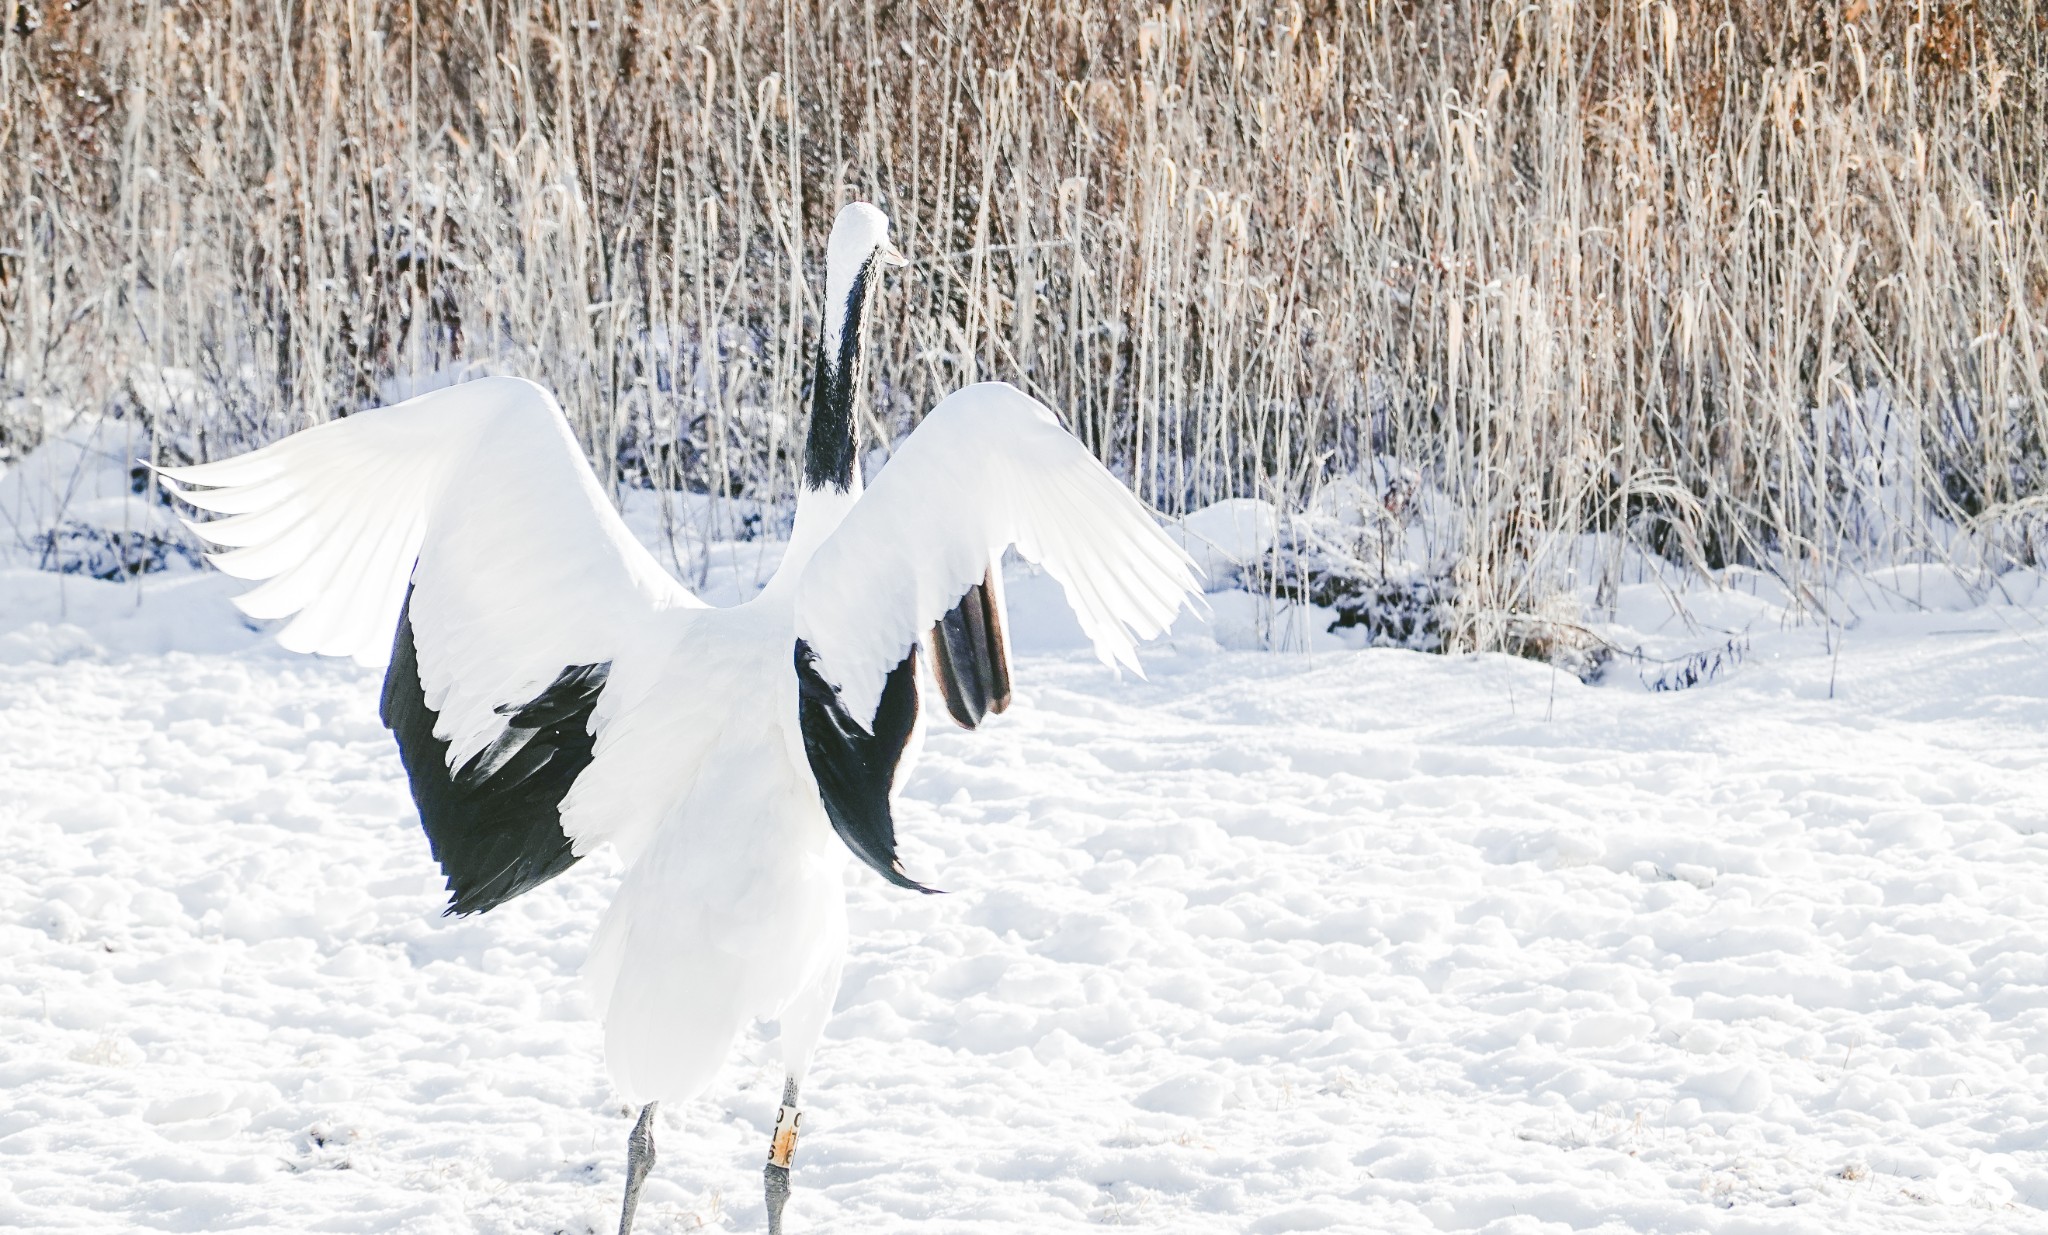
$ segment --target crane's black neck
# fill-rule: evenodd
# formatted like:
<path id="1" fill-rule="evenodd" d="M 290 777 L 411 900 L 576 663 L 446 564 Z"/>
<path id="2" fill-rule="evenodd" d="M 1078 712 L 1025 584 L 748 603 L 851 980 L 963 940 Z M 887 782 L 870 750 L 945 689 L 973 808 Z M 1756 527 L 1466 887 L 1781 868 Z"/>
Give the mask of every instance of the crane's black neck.
<path id="1" fill-rule="evenodd" d="M 844 306 L 828 306 L 828 312 L 837 312 L 841 317 L 834 356 L 832 332 L 828 328 L 821 338 L 816 361 L 804 467 L 804 487 L 815 490 L 829 487 L 845 493 L 852 487 L 859 449 L 854 422 L 854 399 L 860 372 L 862 318 L 873 265 L 872 256 L 855 275 Z"/>

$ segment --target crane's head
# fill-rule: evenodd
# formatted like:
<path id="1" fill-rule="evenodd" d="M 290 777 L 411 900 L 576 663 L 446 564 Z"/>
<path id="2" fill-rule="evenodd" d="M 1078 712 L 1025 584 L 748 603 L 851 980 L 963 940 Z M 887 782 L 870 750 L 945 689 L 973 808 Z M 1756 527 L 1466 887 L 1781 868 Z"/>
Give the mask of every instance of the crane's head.
<path id="1" fill-rule="evenodd" d="M 829 237 L 827 251 L 828 283 L 848 283 L 872 262 L 887 266 L 901 266 L 906 262 L 889 239 L 889 218 L 878 208 L 866 202 L 854 202 L 842 208 L 836 218 Z"/>
<path id="2" fill-rule="evenodd" d="M 873 205 L 859 201 L 843 207 L 835 220 L 827 245 L 826 334 L 823 341 L 828 361 L 852 360 L 846 349 L 857 346 L 857 335 L 865 300 L 873 288 L 876 267 L 900 267 L 907 263 L 889 239 L 889 218 Z"/>

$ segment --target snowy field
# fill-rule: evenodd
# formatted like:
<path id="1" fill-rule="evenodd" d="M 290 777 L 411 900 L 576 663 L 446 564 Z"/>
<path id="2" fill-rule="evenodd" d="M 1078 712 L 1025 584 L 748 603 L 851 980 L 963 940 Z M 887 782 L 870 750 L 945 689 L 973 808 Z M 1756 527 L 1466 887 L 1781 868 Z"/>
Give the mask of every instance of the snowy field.
<path id="1" fill-rule="evenodd" d="M 1277 655 L 1222 651 L 1198 631 L 1148 648 L 1149 681 L 1119 680 L 1033 620 L 1032 581 L 1020 579 L 1019 705 L 980 735 L 937 728 L 900 815 L 908 869 L 952 894 L 901 894 L 852 863 L 853 955 L 807 1091 L 792 1231 L 1037 1232 L 1119 1225 L 1166 1232 L 1956 1232 L 2048 1230 L 2048 638 L 2031 576 L 2012 576 L 2009 604 L 1976 608 L 1908 576 L 1880 595 L 1832 642 L 1740 592 L 1698 597 L 1692 630 L 1656 613 L 1650 587 L 1623 609 L 1670 650 L 1752 631 L 1748 659 L 1706 687 L 1658 695 L 1624 665 L 1597 687 L 1522 660 L 1380 651 Z M 617 870 L 603 854 L 489 916 L 451 921 L 390 740 L 376 719 L 377 672 L 280 652 L 227 606 L 227 580 L 178 570 L 132 589 L 7 569 L 0 587 L 0 1224 L 41 1231 L 610 1232 L 630 1115 L 610 1091 L 576 971 Z M 705 1098 L 661 1113 L 661 1159 L 641 1206 L 642 1231 L 761 1230 L 760 1169 L 781 1079 L 767 1029 L 748 1038 Z"/>

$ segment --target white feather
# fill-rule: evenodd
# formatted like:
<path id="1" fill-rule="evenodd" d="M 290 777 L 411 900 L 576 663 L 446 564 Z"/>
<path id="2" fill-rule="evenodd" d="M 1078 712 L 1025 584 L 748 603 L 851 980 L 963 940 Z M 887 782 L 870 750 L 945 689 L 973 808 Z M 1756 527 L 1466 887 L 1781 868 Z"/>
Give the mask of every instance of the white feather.
<path id="1" fill-rule="evenodd" d="M 795 633 L 809 642 L 850 713 L 865 723 L 873 717 L 886 675 L 1012 544 L 1056 579 L 1101 660 L 1137 671 L 1136 641 L 1163 633 L 1196 585 L 1191 560 L 1165 535 L 1140 503 L 1036 400 L 1004 382 L 967 387 L 945 398 L 898 449 L 872 485 L 807 564 L 797 588 Z"/>
<path id="2" fill-rule="evenodd" d="M 497 706 L 530 698 L 567 666 L 610 660 L 662 610 L 699 606 L 631 536 L 600 490 L 553 397 L 529 381 L 493 377 L 455 386 L 303 431 L 260 451 L 215 463 L 163 470 L 187 502 L 228 517 L 194 525 L 200 536 L 227 549 L 212 558 L 227 574 L 266 581 L 236 601 L 252 617 L 292 618 L 279 640 L 294 650 L 349 656 L 369 666 L 386 660 L 408 581 L 414 589 L 411 613 L 426 699 L 441 713 L 436 735 L 450 741 L 451 767 L 482 748 L 503 727 Z"/>

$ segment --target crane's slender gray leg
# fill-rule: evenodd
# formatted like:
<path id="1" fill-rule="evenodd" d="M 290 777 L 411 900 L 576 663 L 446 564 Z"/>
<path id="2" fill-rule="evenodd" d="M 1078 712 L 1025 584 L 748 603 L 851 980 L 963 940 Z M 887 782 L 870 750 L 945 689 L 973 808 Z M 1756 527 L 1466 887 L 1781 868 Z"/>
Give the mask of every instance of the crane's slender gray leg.
<path id="1" fill-rule="evenodd" d="M 769 1235 L 782 1235 L 782 1213 L 790 1195 L 790 1164 L 797 1142 L 800 1114 L 797 1109 L 798 1083 L 794 1075 L 786 1078 L 784 1093 L 771 1141 L 768 1162 L 764 1169 L 764 1189 L 768 1219 Z"/>
<path id="2" fill-rule="evenodd" d="M 657 1104 L 652 1102 L 645 1105 L 629 1138 L 629 1148 L 625 1191 L 618 1235 L 631 1235 L 640 1188 L 656 1161 L 654 1122 Z"/>
<path id="3" fill-rule="evenodd" d="M 801 1116 L 797 1107 L 799 1091 L 838 989 L 843 961 L 843 884 L 834 878 L 825 891 L 834 898 L 833 907 L 842 918 L 833 928 L 841 941 L 835 949 L 837 954 L 813 983 L 794 1000 L 781 1017 L 780 1037 L 785 1071 L 785 1085 L 764 1172 L 764 1191 L 770 1235 L 782 1235 L 782 1215 L 790 1195 L 790 1163 L 796 1147 Z"/>

